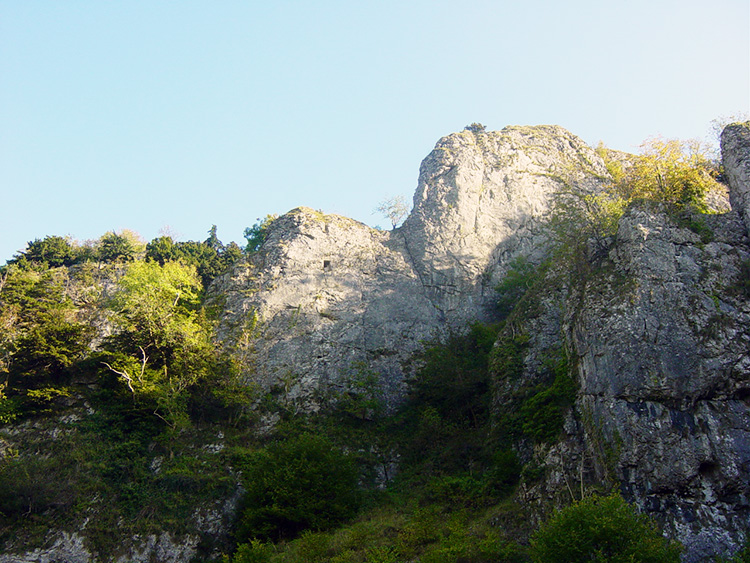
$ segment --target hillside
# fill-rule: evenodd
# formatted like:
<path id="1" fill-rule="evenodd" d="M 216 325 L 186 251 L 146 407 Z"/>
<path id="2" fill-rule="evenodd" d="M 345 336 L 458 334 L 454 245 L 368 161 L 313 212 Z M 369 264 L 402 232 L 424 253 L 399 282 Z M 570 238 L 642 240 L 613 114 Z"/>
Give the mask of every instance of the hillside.
<path id="1" fill-rule="evenodd" d="M 209 561 L 232 556 L 232 561 L 541 561 L 534 533 L 558 507 L 614 492 L 659 525 L 666 537 L 683 546 L 683 561 L 707 561 L 739 551 L 750 529 L 750 419 L 748 415 L 750 343 L 750 124 L 729 125 L 722 137 L 723 171 L 666 143 L 639 157 L 590 147 L 558 126 L 510 127 L 493 133 L 476 124 L 441 139 L 422 163 L 412 211 L 401 226 L 389 232 L 302 207 L 264 225 L 262 244 L 248 252 L 223 246 L 213 230 L 205 244 L 157 240 L 123 254 L 112 237 L 87 253 L 49 238 L 3 269 L 0 297 L 4 385 L 0 404 L 0 539 L 3 543 L 0 562 Z"/>

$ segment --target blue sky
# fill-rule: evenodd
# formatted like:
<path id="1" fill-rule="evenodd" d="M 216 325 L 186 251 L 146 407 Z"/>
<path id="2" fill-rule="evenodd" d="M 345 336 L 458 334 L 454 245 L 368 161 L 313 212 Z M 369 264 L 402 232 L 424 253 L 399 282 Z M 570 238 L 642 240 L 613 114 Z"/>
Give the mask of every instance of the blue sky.
<path id="1" fill-rule="evenodd" d="M 86 240 L 123 227 L 137 231 L 148 241 L 166 228 L 183 239 L 203 240 L 214 223 L 222 240 L 243 242 L 242 232 L 260 217 L 304 205 L 376 225 L 389 223 L 372 212 L 383 199 L 400 194 L 410 201 L 416 186 L 419 164 L 440 137 L 478 121 L 495 130 L 507 125 L 560 124 L 592 145 L 601 140 L 610 147 L 633 152 L 646 137 L 707 138 L 711 120 L 750 110 L 750 7 L 747 0 L 677 1 L 439 1 L 162 1 L 1 0 L 0 5 L 0 188 L 2 192 L 0 264 L 33 239 L 55 234 Z"/>

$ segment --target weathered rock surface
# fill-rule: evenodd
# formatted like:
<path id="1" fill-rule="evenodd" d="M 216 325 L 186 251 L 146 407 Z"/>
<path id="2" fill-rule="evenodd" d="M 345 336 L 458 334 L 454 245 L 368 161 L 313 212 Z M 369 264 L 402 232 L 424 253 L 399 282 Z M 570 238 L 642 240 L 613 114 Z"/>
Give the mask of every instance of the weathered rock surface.
<path id="1" fill-rule="evenodd" d="M 106 560 L 118 563 L 146 562 L 155 561 L 161 563 L 184 563 L 192 560 L 196 555 L 199 538 L 193 537 L 175 539 L 165 532 L 158 535 L 150 535 L 144 538 L 138 537 L 133 538 L 121 547 L 121 551 L 128 553 L 117 556 L 112 556 Z M 0 563 L 92 563 L 96 561 L 104 561 L 90 552 L 86 545 L 85 536 L 77 533 L 60 532 L 51 542 L 49 547 L 41 548 L 21 554 L 8 554 L 0 555 Z"/>
<path id="2" fill-rule="evenodd" d="M 508 127 L 499 132 L 465 131 L 442 138 L 422 164 L 413 210 L 402 228 L 412 263 L 431 299 L 449 321 L 456 324 L 484 317 L 494 297 L 493 287 L 504 275 L 512 259 L 521 254 L 537 262 L 545 255 L 549 241 L 542 224 L 548 216 L 555 193 L 572 186 L 584 190 L 595 190 L 608 175 L 600 157 L 581 140 L 557 125 L 531 127 Z"/>
<path id="3" fill-rule="evenodd" d="M 746 226 L 750 231 L 750 122 L 738 123 L 727 126 L 722 133 L 721 137 L 722 157 L 723 165 L 730 184 L 730 197 L 732 206 L 742 217 Z"/>
<path id="4" fill-rule="evenodd" d="M 631 208 L 620 221 L 618 231 L 606 255 L 567 294 L 549 293 L 541 298 L 540 316 L 525 321 L 525 328 L 532 335 L 525 361 L 524 378 L 534 381 L 538 376 L 535 360 L 554 338 L 555 327 L 574 355 L 578 388 L 575 405 L 566 421 L 563 440 L 552 446 L 535 448 L 536 462 L 548 469 L 542 483 L 521 492 L 523 500 L 543 504 L 556 497 L 568 502 L 590 485 L 616 486 L 628 499 L 661 522 L 667 534 L 685 544 L 684 562 L 706 561 L 734 552 L 747 540 L 750 529 L 750 299 L 746 280 L 750 255 L 746 224 L 750 174 L 750 138 L 744 125 L 731 127 L 723 136 L 724 161 L 730 181 L 730 202 L 739 209 L 720 214 L 678 218 L 652 205 Z M 500 401 L 507 390 L 499 385 Z"/>
<path id="5" fill-rule="evenodd" d="M 731 202 L 737 211 L 697 218 L 714 234 L 710 243 L 659 209 L 633 208 L 623 218 L 594 278 L 544 296 L 539 314 L 525 324 L 530 336 L 525 377 L 542 384 L 541 357 L 565 345 L 576 357 L 579 393 L 566 425 L 567 439 L 536 453 L 549 469 L 544 484 L 520 493 L 528 499 L 569 491 L 577 479 L 616 484 L 633 503 L 660 519 L 668 533 L 687 545 L 686 561 L 697 561 L 738 548 L 750 527 L 750 353 L 750 303 L 739 282 L 750 254 L 744 222 L 750 215 L 750 128 L 736 125 L 723 135 L 724 160 L 731 183 Z M 413 210 L 402 227 L 388 233 L 348 220 L 300 208 L 277 220 L 262 250 L 213 289 L 227 298 L 221 336 L 255 359 L 247 375 L 267 388 L 282 384 L 290 396 L 308 402 L 315 390 L 345 387 L 359 368 L 376 372 L 384 392 L 393 403 L 401 396 L 405 360 L 420 348 L 420 341 L 477 320 L 492 320 L 493 288 L 519 254 L 538 262 L 547 252 L 549 239 L 544 227 L 556 192 L 571 188 L 594 193 L 608 177 L 602 161 L 586 144 L 559 127 L 509 127 L 499 132 L 468 130 L 442 138 L 422 164 Z M 499 386 L 497 393 L 514 393 Z"/>
<path id="6" fill-rule="evenodd" d="M 743 226 L 735 213 L 709 218 L 715 234 L 714 241 L 703 245 L 698 235 L 667 218 L 663 213 L 636 208 L 623 218 L 609 258 L 615 270 L 588 285 L 581 308 L 569 311 L 571 339 L 579 359 L 578 415 L 584 423 L 586 445 L 590 453 L 602 448 L 602 439 L 610 449 L 610 463 L 626 496 L 660 519 L 668 531 L 688 547 L 688 561 L 698 561 L 705 556 L 725 553 L 743 540 L 750 523 L 750 412 L 747 399 L 750 394 L 750 301 L 737 289 L 742 263 L 750 258 Z"/>
<path id="7" fill-rule="evenodd" d="M 606 171 L 600 158 L 585 143 L 558 126 L 533 127 L 509 127 L 499 132 L 465 131 L 442 138 L 422 164 L 414 208 L 402 227 L 390 232 L 378 231 L 344 217 L 330 216 L 308 209 L 296 209 L 275 221 L 260 252 L 212 287 L 213 294 L 227 300 L 220 330 L 221 338 L 237 347 L 237 354 L 248 359 L 248 376 L 267 389 L 282 386 L 291 399 L 309 398 L 317 390 L 343 387 L 363 367 L 377 374 L 384 394 L 392 404 L 402 395 L 403 363 L 419 349 L 423 340 L 437 337 L 452 329 L 462 330 L 470 322 L 493 317 L 494 285 L 502 278 L 511 259 L 522 254 L 538 261 L 546 252 L 546 238 L 542 225 L 550 209 L 553 194 L 569 184 L 588 191 L 601 184 Z"/>

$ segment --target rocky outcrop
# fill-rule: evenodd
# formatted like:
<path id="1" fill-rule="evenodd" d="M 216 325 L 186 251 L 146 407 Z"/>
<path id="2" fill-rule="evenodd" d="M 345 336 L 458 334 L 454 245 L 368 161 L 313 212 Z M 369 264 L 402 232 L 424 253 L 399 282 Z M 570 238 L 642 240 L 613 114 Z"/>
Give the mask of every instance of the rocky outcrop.
<path id="1" fill-rule="evenodd" d="M 737 210 L 708 215 L 681 214 L 647 203 L 632 208 L 620 219 L 617 233 L 603 257 L 591 257 L 589 271 L 582 270 L 566 291 L 549 291 L 542 295 L 538 318 L 525 319 L 523 329 L 532 334 L 525 357 L 524 380 L 538 381 L 537 357 L 554 343 L 554 328 L 560 328 L 560 342 L 571 352 L 577 386 L 576 399 L 564 426 L 564 438 L 554 445 L 536 446 L 533 458 L 546 472 L 543 480 L 520 493 L 525 501 L 540 504 L 556 497 L 565 503 L 585 492 L 587 486 L 619 489 L 627 499 L 660 521 L 668 535 L 685 545 L 684 562 L 706 561 L 734 552 L 747 540 L 750 527 L 750 297 L 747 280 L 750 258 L 746 224 L 750 153 L 746 126 L 732 126 L 723 135 L 724 161 L 730 181 L 730 198 Z M 498 384 L 499 404 L 510 390 Z"/>
<path id="2" fill-rule="evenodd" d="M 508 127 L 499 132 L 468 130 L 442 138 L 422 164 L 412 212 L 405 222 L 402 231 L 414 266 L 426 291 L 448 321 L 456 324 L 485 317 L 494 297 L 493 287 L 505 274 L 513 258 L 522 255 L 537 263 L 546 255 L 549 238 L 544 228 L 555 194 L 565 189 L 596 190 L 608 174 L 600 157 L 581 140 L 557 125 L 532 127 Z"/>
<path id="3" fill-rule="evenodd" d="M 234 346 L 239 357 L 244 358 L 247 377 L 266 389 L 282 386 L 286 399 L 310 405 L 317 391 L 339 389 L 365 372 L 375 371 L 379 374 L 383 393 L 392 399 L 399 394 L 401 375 L 399 361 L 415 351 L 420 341 L 431 337 L 439 325 L 438 311 L 432 306 L 406 258 L 402 239 L 349 219 L 300 207 L 274 221 L 262 250 L 211 289 L 227 302 L 219 335 Z"/>
<path id="4" fill-rule="evenodd" d="M 750 230 L 750 122 L 732 124 L 726 127 L 721 135 L 722 161 L 730 187 L 730 197 L 732 206 L 742 217 L 748 230 Z"/>
<path id="5" fill-rule="evenodd" d="M 402 227 L 389 232 L 375 230 L 355 221 L 300 207 L 275 221 L 261 250 L 212 287 L 212 293 L 225 302 L 219 335 L 239 356 L 247 359 L 246 376 L 266 389 L 283 388 L 288 397 L 309 404 L 313 394 L 326 388 L 343 388 L 364 369 L 377 375 L 383 395 L 394 405 L 403 392 L 404 364 L 421 346 L 422 341 L 445 334 L 448 330 L 463 330 L 469 322 L 493 318 L 494 288 L 515 256 L 524 255 L 538 261 L 546 253 L 546 236 L 542 228 L 555 193 L 567 187 L 594 190 L 607 174 L 602 161 L 584 142 L 558 126 L 508 127 L 500 132 L 468 129 L 442 138 L 422 164 L 413 210 Z"/>
<path id="6" fill-rule="evenodd" d="M 522 485 L 519 499 L 541 509 L 571 501 L 592 490 L 619 489 L 625 498 L 660 521 L 667 535 L 684 543 L 684 562 L 708 561 L 736 551 L 747 538 L 750 527 L 750 302 L 745 279 L 750 258 L 750 248 L 742 221 L 736 213 L 693 217 L 706 223 L 699 226 L 651 205 L 631 208 L 620 221 L 619 228 L 606 256 L 592 262 L 592 269 L 574 285 L 561 288 L 553 283 L 540 295 L 536 314 L 523 320 L 518 330 L 529 335 L 522 376 L 512 389 L 504 377 L 496 385 L 497 402 L 501 409 L 520 385 L 537 385 L 542 381 L 539 359 L 557 346 L 568 348 L 577 388 L 575 402 L 566 419 L 560 441 L 536 446 L 528 455 L 529 444 L 519 444 L 533 467 L 544 468 L 543 479 Z M 709 230 L 713 240 L 704 243 Z"/>
<path id="7" fill-rule="evenodd" d="M 172 538 L 170 534 L 165 532 L 158 535 L 150 535 L 144 538 L 134 537 L 119 549 L 127 554 L 116 556 L 111 554 L 107 560 L 116 563 L 122 563 L 156 561 L 163 563 L 183 563 L 193 560 L 197 552 L 198 538 L 194 537 L 182 538 L 178 540 Z M 91 563 L 102 560 L 90 552 L 86 545 L 85 537 L 77 532 L 61 532 L 51 539 L 49 546 L 21 554 L 10 554 L 0 555 L 0 563 L 55 563 L 63 561 L 67 563 Z"/>
<path id="8" fill-rule="evenodd" d="M 677 224 L 662 212 L 635 208 L 622 219 L 610 256 L 613 271 L 588 283 L 581 306 L 569 311 L 569 334 L 578 358 L 579 391 L 577 405 L 588 452 L 602 451 L 602 440 L 611 457 L 597 462 L 610 464 L 626 497 L 661 520 L 671 535 L 686 544 L 688 561 L 700 561 L 706 556 L 726 553 L 743 541 L 750 522 L 750 303 L 740 287 L 742 265 L 750 256 L 742 223 L 734 213 L 706 218 L 715 240 L 705 245 L 697 234 Z"/>
<path id="9" fill-rule="evenodd" d="M 533 454 L 547 470 L 544 481 L 519 493 L 527 502 L 572 492 L 571 482 L 615 485 L 643 510 L 657 516 L 669 534 L 687 545 L 685 561 L 697 561 L 738 548 L 750 528 L 750 303 L 743 280 L 750 257 L 746 229 L 750 152 L 746 126 L 735 126 L 723 134 L 724 158 L 735 210 L 713 215 L 674 217 L 661 208 L 634 207 L 621 219 L 616 236 L 595 256 L 589 278 L 550 287 L 534 317 L 524 321 L 529 340 L 524 363 L 527 386 L 544 385 L 543 358 L 564 347 L 572 354 L 578 387 L 575 404 L 566 421 L 564 439 Z M 560 191 L 597 192 L 608 176 L 599 155 L 560 127 L 510 127 L 496 133 L 473 128 L 442 138 L 422 164 L 413 210 L 402 227 L 385 233 L 350 220 L 297 208 L 275 222 L 261 251 L 212 288 L 226 300 L 220 335 L 248 360 L 247 377 L 270 389 L 276 386 L 302 405 L 314 405 L 314 394 L 327 388 L 344 389 L 362 371 L 376 374 L 383 393 L 393 405 L 400 400 L 407 361 L 425 340 L 465 326 L 468 321 L 493 319 L 494 288 L 517 255 L 538 263 L 550 249 L 545 223 Z M 506 382 L 496 388 L 497 406 L 516 391 Z"/>

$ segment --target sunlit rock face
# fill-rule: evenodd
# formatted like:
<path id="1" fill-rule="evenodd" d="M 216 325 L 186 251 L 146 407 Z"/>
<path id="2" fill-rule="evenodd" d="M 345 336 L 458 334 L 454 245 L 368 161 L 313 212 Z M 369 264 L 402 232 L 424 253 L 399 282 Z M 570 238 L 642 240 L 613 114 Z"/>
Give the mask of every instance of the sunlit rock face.
<path id="1" fill-rule="evenodd" d="M 513 258 L 522 254 L 536 262 L 545 255 L 549 238 L 544 228 L 555 193 L 574 186 L 579 189 L 596 190 L 608 174 L 599 156 L 581 140 L 557 125 L 532 127 L 508 127 L 498 132 L 472 131 L 468 130 L 442 138 L 422 164 L 412 212 L 402 228 L 412 262 L 432 300 L 450 322 L 482 318 L 494 297 L 493 288 L 505 273 Z"/>
<path id="2" fill-rule="evenodd" d="M 523 255 L 539 261 L 547 250 L 547 238 L 542 225 L 549 212 L 553 194 L 569 184 L 594 190 L 607 174 L 602 161 L 586 144 L 558 126 L 510 127 L 496 133 L 469 129 L 443 137 L 422 163 L 413 209 L 402 227 L 386 233 L 352 220 L 299 207 L 275 221 L 261 250 L 212 287 L 212 293 L 226 300 L 220 331 L 221 338 L 247 360 L 246 376 L 266 389 L 283 387 L 286 396 L 314 408 L 314 394 L 331 389 L 343 389 L 365 371 L 376 375 L 380 391 L 393 405 L 403 396 L 403 381 L 410 368 L 405 364 L 422 346 L 423 341 L 444 335 L 448 330 L 463 330 L 469 322 L 493 319 L 494 289 L 515 256 Z"/>
<path id="3" fill-rule="evenodd" d="M 328 215 L 299 207 L 275 221 L 262 250 L 247 263 L 240 265 L 212 291 L 227 297 L 220 335 L 247 357 L 246 376 L 266 389 L 283 386 L 286 399 L 298 400 L 314 408 L 315 393 L 342 389 L 348 383 L 369 373 L 378 373 L 381 391 L 393 400 L 399 394 L 402 377 L 400 362 L 416 350 L 421 340 L 430 338 L 440 325 L 438 312 L 430 303 L 405 255 L 401 238 L 343 217 Z"/>
<path id="4" fill-rule="evenodd" d="M 721 135 L 722 161 L 730 188 L 730 197 L 732 208 L 740 214 L 746 226 L 750 231 L 750 122 L 731 124 L 725 128 Z"/>

